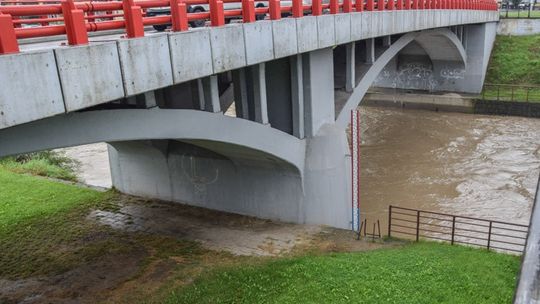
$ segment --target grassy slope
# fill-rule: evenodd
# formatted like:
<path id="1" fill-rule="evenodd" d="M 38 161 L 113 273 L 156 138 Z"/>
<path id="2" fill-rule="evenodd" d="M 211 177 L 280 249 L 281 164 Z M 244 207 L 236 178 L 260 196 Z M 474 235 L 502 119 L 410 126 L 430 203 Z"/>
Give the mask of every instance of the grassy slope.
<path id="1" fill-rule="evenodd" d="M 74 242 L 87 232 L 83 223 L 69 219 L 79 219 L 90 207 L 103 203 L 109 194 L 95 191 L 31 176 L 16 174 L 0 168 L 0 247 L 3 251 L 0 255 L 0 273 L 4 277 L 16 278 L 53 272 L 60 272 L 74 265 L 85 258 L 85 251 L 74 245 L 72 249 L 65 249 L 67 244 Z M 77 257 L 77 251 L 82 254 Z M 89 249 L 95 251 L 97 247 Z"/>
<path id="2" fill-rule="evenodd" d="M 523 85 L 527 84 L 540 85 L 540 35 L 533 35 L 531 36 L 497 36 L 489 66 L 486 78 L 486 83 L 503 84 L 514 84 Z"/>
<path id="3" fill-rule="evenodd" d="M 310 256 L 276 261 L 261 265 L 216 271 L 200 278 L 193 284 L 170 295 L 167 303 L 510 303 L 512 296 L 519 264 L 519 258 L 470 248 L 429 243 L 419 243 L 396 249 L 386 249 L 362 253 L 343 253 L 326 256 Z"/>
<path id="4" fill-rule="evenodd" d="M 50 216 L 73 208 L 76 206 L 87 205 L 103 198 L 106 194 L 91 190 L 64 184 L 30 176 L 16 174 L 0 169 L 0 233 L 6 230 L 10 227 L 35 218 L 41 218 Z"/>
<path id="5" fill-rule="evenodd" d="M 153 260 L 167 260 L 170 256 L 181 257 L 185 260 L 185 264 L 196 263 L 200 255 L 205 253 L 198 244 L 165 236 L 156 236 L 118 231 L 85 219 L 90 211 L 96 209 L 113 211 L 119 209 L 120 197 L 112 192 L 105 193 L 27 175 L 16 174 L 0 167 L 0 279 L 18 279 L 30 277 L 55 275 L 74 269 L 79 266 L 89 265 L 107 256 L 121 255 L 131 255 L 135 252 L 144 252 L 144 262 L 139 266 L 141 271 Z M 132 293 L 135 298 L 145 297 L 153 298 L 149 291 L 143 290 L 142 294 Z"/>

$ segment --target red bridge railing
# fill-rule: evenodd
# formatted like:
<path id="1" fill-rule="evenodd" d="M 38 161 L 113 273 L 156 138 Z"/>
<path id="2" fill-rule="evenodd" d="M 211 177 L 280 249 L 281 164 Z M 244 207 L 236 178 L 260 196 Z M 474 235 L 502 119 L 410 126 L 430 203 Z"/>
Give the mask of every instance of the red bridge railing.
<path id="1" fill-rule="evenodd" d="M 119 29 L 124 29 L 128 38 L 143 37 L 145 26 L 171 24 L 172 31 L 187 31 L 189 22 L 199 20 L 209 20 L 211 26 L 221 26 L 225 24 L 225 18 L 238 18 L 245 22 L 255 22 L 257 15 L 268 15 L 271 20 L 281 19 L 283 14 L 298 18 L 307 14 L 320 15 L 326 10 L 331 14 L 366 11 L 443 9 L 478 10 L 497 10 L 496 1 L 492 0 L 329 0 L 329 3 L 324 3 L 320 0 L 314 0 L 308 6 L 301 0 L 286 1 L 290 4 L 282 7 L 280 0 L 137 0 L 79 2 L 72 0 L 0 0 L 0 54 L 15 53 L 19 52 L 18 39 L 63 35 L 67 35 L 69 45 L 88 44 L 88 32 L 92 32 Z M 171 14 L 150 17 L 145 14 L 147 8 L 170 7 Z M 188 6 L 198 4 L 209 5 L 209 12 L 188 12 Z M 224 3 L 235 3 L 241 3 L 241 9 L 224 10 Z M 263 2 L 265 7 L 256 7 L 256 2 Z"/>

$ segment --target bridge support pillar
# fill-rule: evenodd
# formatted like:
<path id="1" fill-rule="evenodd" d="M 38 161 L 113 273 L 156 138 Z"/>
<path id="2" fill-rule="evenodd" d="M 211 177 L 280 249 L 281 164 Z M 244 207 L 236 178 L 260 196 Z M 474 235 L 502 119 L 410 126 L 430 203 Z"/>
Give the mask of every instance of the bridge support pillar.
<path id="1" fill-rule="evenodd" d="M 375 61 L 375 39 L 373 38 L 371 38 L 366 40 L 366 54 L 365 63 L 368 64 L 373 64 Z"/>
<path id="2" fill-rule="evenodd" d="M 355 63 L 355 57 L 356 47 L 355 42 L 351 42 L 353 43 L 350 43 L 345 46 L 346 50 L 346 79 L 345 88 L 346 92 L 351 93 L 354 89 L 356 84 L 356 80 L 355 71 L 356 70 Z"/>
<path id="3" fill-rule="evenodd" d="M 320 127 L 327 123 L 333 124 L 335 115 L 334 92 L 334 80 L 333 51 L 332 47 L 309 52 L 303 56 L 303 74 L 305 131 L 306 137 L 312 137 L 316 135 Z"/>
<path id="4" fill-rule="evenodd" d="M 382 43 L 383 47 L 387 47 L 391 46 L 391 36 L 389 35 L 385 36 L 383 36 L 382 39 Z"/>
<path id="5" fill-rule="evenodd" d="M 448 90 L 452 90 L 470 93 L 480 93 L 482 90 L 489 60 L 496 34 L 497 23 L 493 22 L 480 24 L 468 25 L 465 28 L 465 34 L 463 38 L 467 56 L 467 64 L 463 78 L 453 87 L 448 88 Z"/>
<path id="6" fill-rule="evenodd" d="M 266 86 L 265 67 L 265 63 L 261 63 L 250 67 L 251 71 L 251 75 L 253 90 L 253 99 L 254 117 L 254 121 L 264 124 L 268 124 L 268 118 L 267 97 Z"/>
<path id="7" fill-rule="evenodd" d="M 245 119 L 249 119 L 248 102 L 248 96 L 246 74 L 246 69 L 239 69 L 232 72 L 233 79 L 234 93 L 236 113 L 236 117 Z"/>
<path id="8" fill-rule="evenodd" d="M 118 142 L 110 144 L 109 152 L 113 182 L 116 189 L 128 194 L 177 202 L 206 208 L 271 219 L 297 223 L 322 224 L 342 228 L 350 228 L 349 173 L 346 152 L 348 148 L 345 132 L 336 128 L 332 125 L 325 125 L 318 136 L 308 140 L 306 152 L 301 156 L 306 157 L 305 169 L 300 170 L 296 167 L 259 152 L 232 145 L 214 142 L 162 140 Z"/>
<path id="9" fill-rule="evenodd" d="M 266 83 L 266 70 L 265 63 L 262 63 L 232 71 L 236 112 L 237 117 L 252 120 L 264 124 L 269 124 L 268 113 Z"/>
<path id="10" fill-rule="evenodd" d="M 221 111 L 219 96 L 218 83 L 217 75 L 213 75 L 198 80 L 199 96 L 199 102 L 202 110 L 216 113 Z"/>
<path id="11" fill-rule="evenodd" d="M 298 54 L 290 57 L 291 88 L 292 114 L 292 119 L 293 135 L 301 139 L 303 139 L 305 135 L 304 107 L 303 68 L 303 64 L 302 55 Z"/>
<path id="12" fill-rule="evenodd" d="M 350 200 L 350 161 L 348 154 L 349 149 L 345 130 L 335 124 L 333 56 L 333 48 L 327 48 L 234 71 L 234 88 L 237 96 L 235 102 L 240 102 L 240 108 L 247 105 L 248 111 L 240 110 L 242 116 L 248 114 L 251 120 L 261 123 L 268 122 L 267 109 L 274 115 L 287 116 L 294 122 L 296 134 L 304 138 L 280 143 L 281 136 L 290 136 L 279 132 L 276 138 L 270 140 L 288 154 L 286 161 L 267 152 L 238 145 L 204 138 L 117 142 L 111 143 L 110 158 L 114 186 L 119 190 L 128 194 L 174 201 L 207 208 L 296 223 L 322 224 L 342 228 L 350 228 L 351 207 Z M 217 132 L 229 132 L 213 125 L 214 119 L 230 121 L 217 113 L 201 123 Z M 261 134 L 249 129 L 241 130 L 246 141 L 259 142 Z M 267 95 L 271 97 L 269 109 L 266 103 Z M 354 46 L 350 45 L 350 56 L 354 55 Z M 275 93 L 276 88 L 282 88 L 283 92 Z M 276 109 L 278 105 L 289 108 Z M 271 89 L 266 93 L 266 84 Z M 266 73 L 269 79 L 267 84 Z"/>

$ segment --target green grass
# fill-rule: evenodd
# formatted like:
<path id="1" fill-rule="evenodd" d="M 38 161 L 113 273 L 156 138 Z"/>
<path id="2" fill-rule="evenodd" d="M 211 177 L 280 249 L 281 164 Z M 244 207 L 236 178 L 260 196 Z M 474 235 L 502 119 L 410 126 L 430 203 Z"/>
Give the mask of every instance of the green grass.
<path id="1" fill-rule="evenodd" d="M 17 279 L 55 275 L 95 262 L 107 256 L 116 255 L 130 256 L 136 253 L 144 255 L 140 271 L 152 261 L 158 259 L 165 259 L 170 256 L 181 256 L 188 261 L 196 260 L 202 251 L 199 244 L 161 235 L 152 236 L 145 234 L 119 231 L 87 219 L 88 214 L 95 209 L 117 211 L 121 197 L 114 192 L 102 192 L 32 176 L 14 173 L 0 167 L 0 279 Z"/>
<path id="2" fill-rule="evenodd" d="M 94 243 L 87 247 L 77 246 L 77 242 L 90 233 L 87 224 L 82 220 L 90 208 L 98 206 L 103 207 L 110 193 L 103 193 L 92 190 L 25 175 L 17 174 L 0 168 L 0 273 L 3 277 L 16 278 L 55 272 L 60 272 L 67 269 L 91 256 L 99 256 L 108 244 Z"/>
<path id="3" fill-rule="evenodd" d="M 500 85 L 494 86 L 489 85 L 485 85 L 482 94 L 482 98 L 486 100 L 512 101 L 525 102 L 540 102 L 540 86 L 536 88 L 534 87 L 516 87 Z"/>
<path id="4" fill-rule="evenodd" d="M 517 12 L 519 11 L 508 11 L 508 15 L 504 9 L 500 11 L 500 14 L 501 18 L 528 18 L 529 12 L 524 10 Z M 534 10 L 530 12 L 530 18 L 540 18 L 540 10 Z"/>
<path id="5" fill-rule="evenodd" d="M 487 72 L 486 83 L 483 90 L 482 97 L 487 100 L 514 101 L 540 102 L 540 35 L 533 35 L 529 36 L 497 36 Z M 529 88 L 523 87 L 512 87 L 507 85 L 530 86 Z M 488 84 L 501 84 L 501 86 L 492 86 Z"/>
<path id="6" fill-rule="evenodd" d="M 497 36 L 488 68 L 486 79 L 487 83 L 495 84 L 540 85 L 540 35 L 533 35 L 529 36 Z"/>
<path id="7" fill-rule="evenodd" d="M 79 163 L 69 158 L 58 152 L 48 151 L 44 152 L 33 153 L 20 155 L 16 157 L 9 157 L 0 159 L 0 167 L 15 173 L 26 173 L 39 176 L 43 176 L 71 181 L 77 181 L 75 171 Z"/>
<path id="8" fill-rule="evenodd" d="M 51 216 L 57 213 L 66 211 L 76 207 L 84 206 L 100 200 L 107 196 L 106 194 L 88 189 L 37 178 L 30 176 L 17 174 L 4 170 L 0 170 L 0 233 L 10 227 L 27 221 L 34 218 L 41 218 Z"/>
<path id="9" fill-rule="evenodd" d="M 419 243 L 393 249 L 384 249 L 361 253 L 342 253 L 323 256 L 310 256 L 274 261 L 262 265 L 246 266 L 234 269 L 224 269 L 206 274 L 198 279 L 191 285 L 177 290 L 169 296 L 167 303 L 477 303 L 510 303 L 512 298 L 519 265 L 519 257 L 499 254 L 483 250 L 432 243 Z"/>

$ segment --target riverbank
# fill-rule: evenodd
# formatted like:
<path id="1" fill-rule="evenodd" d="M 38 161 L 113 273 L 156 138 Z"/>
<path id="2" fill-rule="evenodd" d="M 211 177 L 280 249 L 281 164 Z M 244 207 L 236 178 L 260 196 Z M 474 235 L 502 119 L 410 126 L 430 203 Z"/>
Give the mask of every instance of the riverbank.
<path id="1" fill-rule="evenodd" d="M 475 114 L 486 115 L 503 115 L 536 118 L 540 118 L 540 100 L 537 102 L 483 100 L 476 95 L 451 93 L 429 93 L 421 91 L 402 90 L 398 89 L 372 88 L 366 95 L 362 102 L 362 106 L 387 107 L 421 110 Z"/>
<path id="2" fill-rule="evenodd" d="M 0 245 L 3 250 L 0 256 L 0 302 L 59 303 L 74 301 L 85 303 L 107 302 L 122 303 L 182 303 L 251 302 L 263 299 L 270 303 L 297 302 L 298 296 L 310 293 L 317 300 L 319 294 L 330 302 L 341 302 L 347 299 L 376 299 L 377 295 L 385 295 L 380 303 L 393 303 L 391 295 L 414 301 L 419 297 L 445 302 L 455 302 L 463 289 L 491 300 L 511 297 L 519 261 L 517 257 L 466 248 L 434 244 L 409 244 L 394 241 L 379 243 L 356 241 L 350 231 L 336 230 L 317 226 L 295 225 L 268 221 L 180 205 L 129 197 L 112 192 L 101 192 L 31 176 L 17 174 L 0 169 L 0 223 Z M 462 281 L 454 288 L 448 288 L 440 282 Z M 457 267 L 467 258 L 468 267 Z M 403 262 L 391 265 L 399 255 Z M 229 286 L 227 293 L 216 286 Z M 273 297 L 277 291 L 282 297 Z M 199 293 L 208 288 L 209 293 Z M 423 293 L 414 292 L 423 288 Z"/>

